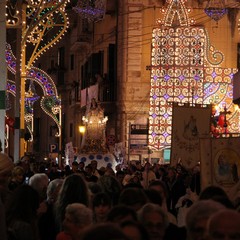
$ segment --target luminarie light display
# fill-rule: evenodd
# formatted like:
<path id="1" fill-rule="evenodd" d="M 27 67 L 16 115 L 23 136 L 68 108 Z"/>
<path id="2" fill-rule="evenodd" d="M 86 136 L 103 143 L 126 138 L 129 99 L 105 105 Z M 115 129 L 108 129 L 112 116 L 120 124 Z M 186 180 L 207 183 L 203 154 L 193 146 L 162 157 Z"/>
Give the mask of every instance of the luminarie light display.
<path id="1" fill-rule="evenodd" d="M 36 83 L 40 85 L 43 91 L 43 96 L 41 99 L 40 105 L 44 112 L 52 118 L 58 127 L 58 132 L 56 136 L 61 136 L 61 100 L 57 92 L 56 86 L 50 76 L 41 69 L 34 67 L 35 61 L 51 47 L 61 40 L 64 34 L 67 30 L 69 23 L 65 8 L 69 0 L 48 0 L 44 1 L 40 0 L 32 0 L 24 1 L 20 6 L 18 1 L 12 1 L 8 0 L 6 6 L 6 25 L 13 28 L 21 25 L 22 29 L 21 52 L 20 68 L 21 76 L 24 80 L 21 85 L 28 81 Z M 23 102 L 21 97 L 21 104 L 25 102 L 24 111 L 24 116 L 25 122 L 30 133 L 33 137 L 33 103 L 37 100 L 35 96 L 30 97 L 25 94 L 25 98 Z M 7 43 L 6 52 L 6 59 L 9 72 L 10 70 L 15 76 L 17 66 L 15 57 L 11 50 L 11 46 Z M 15 96 L 16 92 L 21 90 L 16 88 L 16 86 L 13 81 L 8 80 L 7 85 L 7 91 Z"/>
<path id="2" fill-rule="evenodd" d="M 224 59 L 224 55 L 210 44 L 210 40 L 206 29 L 202 26 L 194 26 L 194 21 L 188 17 L 190 10 L 186 8 L 183 0 L 168 0 L 169 4 L 166 10 L 162 10 L 164 18 L 157 21 L 160 27 L 153 29 L 152 36 L 151 71 L 150 105 L 149 118 L 149 146 L 157 150 L 171 146 L 172 116 L 172 103 L 209 104 L 219 105 L 219 109 L 223 109 L 225 105 L 229 111 L 231 109 L 232 114 L 228 116 L 228 120 L 229 124 L 228 128 L 229 132 L 239 132 L 239 112 L 235 110 L 232 101 L 232 80 L 233 74 L 238 70 L 229 68 L 222 68 L 221 65 Z"/>

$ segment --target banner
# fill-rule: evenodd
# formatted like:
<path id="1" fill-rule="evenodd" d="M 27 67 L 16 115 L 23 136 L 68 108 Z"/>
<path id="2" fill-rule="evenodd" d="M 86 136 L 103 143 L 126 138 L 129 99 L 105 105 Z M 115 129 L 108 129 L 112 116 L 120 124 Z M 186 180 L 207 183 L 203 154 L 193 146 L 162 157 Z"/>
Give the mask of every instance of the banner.
<path id="1" fill-rule="evenodd" d="M 200 139 L 201 175 L 201 185 L 202 189 L 210 185 L 214 185 L 221 186 L 227 193 L 238 181 L 240 170 L 240 137 L 221 137 L 219 138 L 204 138 Z"/>
<path id="2" fill-rule="evenodd" d="M 191 106 L 188 104 L 180 105 L 174 102 L 173 106 L 172 123 L 172 129 L 171 152 L 171 156 L 170 165 L 175 166 L 180 162 L 184 167 L 188 168 L 192 168 L 197 165 L 200 161 L 200 151 L 199 141 L 200 137 L 209 136 L 210 132 L 211 112 L 211 105 L 207 105 L 203 106 L 194 104 L 196 105 Z"/>
<path id="3" fill-rule="evenodd" d="M 66 165 L 70 165 L 71 167 L 71 165 L 74 160 L 74 149 L 72 143 L 73 142 L 68 142 L 70 143 L 66 143 L 65 148 L 65 149 Z"/>

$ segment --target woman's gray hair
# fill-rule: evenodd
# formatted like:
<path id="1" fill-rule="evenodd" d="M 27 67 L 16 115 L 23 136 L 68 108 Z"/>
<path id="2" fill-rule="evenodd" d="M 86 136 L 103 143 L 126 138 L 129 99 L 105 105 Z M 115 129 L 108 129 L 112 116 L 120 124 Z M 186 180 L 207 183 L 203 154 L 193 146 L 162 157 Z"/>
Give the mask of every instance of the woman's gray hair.
<path id="1" fill-rule="evenodd" d="M 167 214 L 164 209 L 160 206 L 156 204 L 152 203 L 146 203 L 146 204 L 142 206 L 142 208 L 137 211 L 138 220 L 143 224 L 145 223 L 145 215 L 150 213 L 153 212 L 157 213 L 161 215 L 163 219 L 163 223 L 165 230 L 168 227 L 169 223 L 168 217 Z"/>
<path id="2" fill-rule="evenodd" d="M 38 192 L 39 196 L 44 197 L 45 194 L 46 196 L 46 192 L 49 181 L 49 179 L 47 175 L 48 174 L 42 173 L 35 173 L 34 175 L 30 177 L 29 181 L 29 185 L 33 188 Z"/>
<path id="3" fill-rule="evenodd" d="M 79 226 L 84 226 L 92 224 L 93 220 L 93 213 L 91 209 L 87 207 L 83 204 L 79 203 L 73 203 L 67 205 L 65 213 L 70 215 L 71 218 L 74 223 Z"/>
<path id="4" fill-rule="evenodd" d="M 201 219 L 207 219 L 214 213 L 218 211 L 226 208 L 225 206 L 218 202 L 208 199 L 210 200 L 200 200 L 196 202 L 189 208 L 187 213 L 186 216 L 186 227 L 187 231 L 192 231 L 190 230 L 194 229 L 196 223 Z"/>
<path id="5" fill-rule="evenodd" d="M 57 179 L 59 178 L 55 179 L 49 182 L 51 183 L 48 184 L 47 191 L 47 199 L 48 201 L 52 199 L 54 194 L 56 190 L 59 186 L 62 186 L 64 180 L 62 179 Z"/>

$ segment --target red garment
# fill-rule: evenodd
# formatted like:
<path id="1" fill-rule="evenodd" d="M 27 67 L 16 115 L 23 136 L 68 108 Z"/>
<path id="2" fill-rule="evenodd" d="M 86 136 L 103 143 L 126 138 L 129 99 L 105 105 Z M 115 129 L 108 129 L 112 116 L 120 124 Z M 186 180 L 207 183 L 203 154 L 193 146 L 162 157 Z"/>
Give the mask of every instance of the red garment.
<path id="1" fill-rule="evenodd" d="M 66 233 L 62 231 L 63 232 L 58 233 L 56 237 L 56 240 L 72 240 L 71 236 L 66 234 Z"/>

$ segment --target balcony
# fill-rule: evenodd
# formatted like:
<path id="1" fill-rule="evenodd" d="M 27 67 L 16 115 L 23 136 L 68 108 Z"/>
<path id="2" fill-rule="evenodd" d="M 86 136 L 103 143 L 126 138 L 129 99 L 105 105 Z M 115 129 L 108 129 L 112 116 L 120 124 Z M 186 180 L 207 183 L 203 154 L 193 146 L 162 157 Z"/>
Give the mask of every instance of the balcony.
<path id="1" fill-rule="evenodd" d="M 74 52 L 77 51 L 82 51 L 86 52 L 90 51 L 91 47 L 92 40 L 91 35 L 87 34 L 89 35 L 82 35 L 79 37 L 78 38 L 72 45 L 70 49 L 70 50 Z"/>

